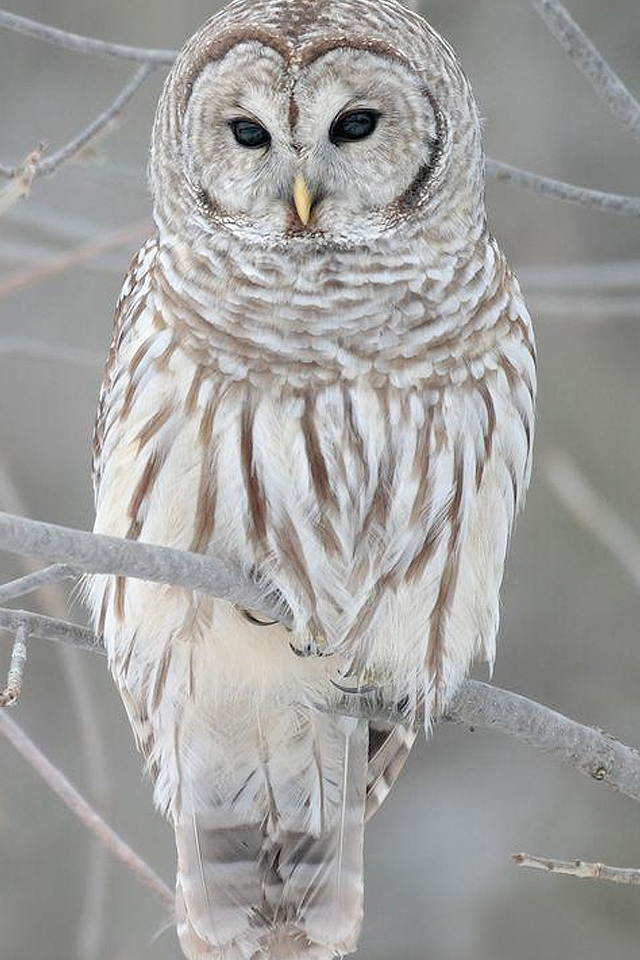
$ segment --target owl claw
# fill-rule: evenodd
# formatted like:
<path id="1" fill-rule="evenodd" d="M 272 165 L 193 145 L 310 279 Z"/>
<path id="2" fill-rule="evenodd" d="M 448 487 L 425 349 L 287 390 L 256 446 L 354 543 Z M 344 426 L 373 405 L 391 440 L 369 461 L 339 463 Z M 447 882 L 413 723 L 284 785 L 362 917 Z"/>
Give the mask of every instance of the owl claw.
<path id="1" fill-rule="evenodd" d="M 278 623 L 278 620 L 268 620 L 259 618 L 248 610 L 243 608 L 239 608 L 239 611 L 246 620 L 255 625 L 265 627 L 274 625 Z"/>
<path id="2" fill-rule="evenodd" d="M 377 690 L 378 688 L 376 684 L 366 684 L 363 686 L 349 686 L 345 684 L 344 685 L 335 680 L 330 678 L 331 684 L 339 690 L 339 691 L 348 695 L 355 695 L 362 696 L 367 695 Z"/>
<path id="3" fill-rule="evenodd" d="M 298 657 L 304 658 L 311 657 L 323 657 L 332 655 L 332 651 L 325 650 L 319 643 L 317 638 L 312 638 L 307 641 L 300 647 L 295 646 L 291 641 L 289 645 L 293 653 Z"/>

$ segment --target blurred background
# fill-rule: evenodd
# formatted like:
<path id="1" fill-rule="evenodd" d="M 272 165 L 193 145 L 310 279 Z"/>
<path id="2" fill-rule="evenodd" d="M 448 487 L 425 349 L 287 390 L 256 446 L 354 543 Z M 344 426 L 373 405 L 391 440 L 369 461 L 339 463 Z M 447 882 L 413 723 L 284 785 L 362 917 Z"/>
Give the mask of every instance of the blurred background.
<path id="1" fill-rule="evenodd" d="M 517 529 L 503 593 L 503 615 L 495 682 L 640 745 L 640 593 L 626 569 L 564 509 L 549 483 L 549 466 L 558 449 L 569 455 L 623 519 L 628 532 L 640 531 L 640 235 L 637 221 L 564 205 L 506 185 L 488 185 L 489 219 L 526 291 L 537 326 L 540 378 L 537 459 L 528 505 Z M 520 870 L 509 859 L 517 851 L 640 867 L 640 812 L 633 802 L 496 733 L 445 726 L 427 743 L 421 739 L 392 795 L 367 832 L 366 917 L 359 956 L 366 960 L 625 960 L 640 956 L 640 890 Z M 109 346 L 113 306 L 130 257 L 144 235 L 149 212 L 145 168 L 150 123 L 164 71 L 158 70 L 140 91 L 116 128 L 91 155 L 34 184 L 31 197 L 11 207 L 0 224 L 0 508 L 86 529 L 92 525 L 89 445 L 103 359 Z M 4 740 L 0 739 L 0 960 L 168 960 L 180 954 L 158 904 L 117 862 L 101 860 L 85 830 Z M 544 174 L 605 190 L 640 194 L 639 151 L 562 52 L 526 0 L 429 0 L 423 12 L 457 49 L 482 107 L 489 155 Z M 12 715 L 171 886 L 174 858 L 171 832 L 154 812 L 124 715 L 102 658 L 33 641 L 22 700 Z M 132 64 L 67 51 L 0 30 L 0 163 L 17 164 L 41 140 L 60 146 L 106 106 L 132 71 Z M 150 47 L 178 47 L 218 5 L 200 0 L 13 0 L 12 11 L 79 33 Z M 570 0 L 569 9 L 630 87 L 640 94 L 640 4 L 635 0 Z M 126 236 L 103 255 L 16 288 L 6 280 L 125 229 Z M 53 594 L 46 608 L 81 619 L 82 611 Z M 18 558 L 0 554 L 0 578 L 22 572 Z M 8 665 L 11 637 L 0 641 L 0 674 Z M 626 281 L 613 284 L 623 266 Z"/>

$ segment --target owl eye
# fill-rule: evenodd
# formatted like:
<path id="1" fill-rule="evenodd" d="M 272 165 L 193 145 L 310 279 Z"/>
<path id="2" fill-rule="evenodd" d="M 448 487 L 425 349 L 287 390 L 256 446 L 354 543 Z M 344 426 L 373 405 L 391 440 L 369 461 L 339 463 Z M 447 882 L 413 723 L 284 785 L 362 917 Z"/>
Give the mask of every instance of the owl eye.
<path id="1" fill-rule="evenodd" d="M 253 149 L 267 146 L 271 143 L 271 138 L 269 133 L 262 125 L 255 121 L 245 118 L 237 118 L 230 121 L 230 127 L 238 144 L 244 147 Z"/>
<path id="2" fill-rule="evenodd" d="M 371 110 L 357 110 L 344 113 L 335 118 L 330 127 L 329 138 L 332 143 L 336 144 L 361 140 L 371 135 L 375 129 L 380 115 L 379 111 Z"/>

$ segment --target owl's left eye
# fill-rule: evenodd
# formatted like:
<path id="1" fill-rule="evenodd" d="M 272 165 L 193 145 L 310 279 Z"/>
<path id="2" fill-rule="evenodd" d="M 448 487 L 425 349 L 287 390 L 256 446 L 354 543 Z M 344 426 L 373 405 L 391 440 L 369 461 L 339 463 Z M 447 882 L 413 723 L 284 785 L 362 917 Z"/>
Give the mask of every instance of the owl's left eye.
<path id="1" fill-rule="evenodd" d="M 236 140 L 241 146 L 253 149 L 270 145 L 271 139 L 270 134 L 262 125 L 255 121 L 247 118 L 237 118 L 230 121 L 230 126 Z"/>
<path id="2" fill-rule="evenodd" d="M 336 145 L 343 142 L 351 142 L 365 139 L 374 132 L 380 115 L 379 111 L 360 109 L 338 115 L 331 124 L 329 135 L 330 141 Z"/>

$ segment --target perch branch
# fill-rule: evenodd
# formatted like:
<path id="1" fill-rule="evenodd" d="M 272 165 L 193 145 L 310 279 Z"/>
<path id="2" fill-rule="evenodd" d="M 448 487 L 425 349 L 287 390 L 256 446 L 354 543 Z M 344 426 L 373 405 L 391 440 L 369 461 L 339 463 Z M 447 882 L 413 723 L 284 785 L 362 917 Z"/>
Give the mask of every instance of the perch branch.
<path id="1" fill-rule="evenodd" d="M 6 712 L 0 711 L 0 731 L 47 784 L 88 829 L 92 831 L 114 856 L 122 862 L 136 877 L 145 886 L 150 890 L 168 912 L 173 913 L 174 899 L 172 892 L 147 864 L 118 835 L 100 816 L 68 780 L 48 759 L 31 740 L 16 722 L 9 717 Z"/>
<path id="2" fill-rule="evenodd" d="M 0 28 L 5 28 L 75 52 L 108 56 L 145 63 L 149 63 L 159 66 L 172 64 L 179 51 L 136 47 L 124 44 L 107 42 L 96 38 L 92 38 L 49 26 L 34 20 L 6 11 L 0 11 Z"/>
<path id="3" fill-rule="evenodd" d="M 512 856 L 514 861 L 518 866 L 523 866 L 558 874 L 568 875 L 582 879 L 600 879 L 626 885 L 640 885 L 640 870 L 632 868 L 624 868 L 614 867 L 601 863 L 578 860 L 572 861 L 566 861 L 550 858 L 544 858 L 523 853 L 518 853 Z"/>
<path id="4" fill-rule="evenodd" d="M 468 680 L 462 686 L 452 701 L 443 720 L 496 730 L 521 742 L 534 747 L 573 767 L 583 774 L 606 784 L 614 790 L 640 801 L 640 753 L 601 731 L 576 722 L 549 708 L 517 694 L 478 681 Z M 342 698 L 331 707 L 332 711 L 390 723 L 404 722 L 402 713 L 384 709 L 375 694 L 359 696 L 352 694 Z"/>
<path id="5" fill-rule="evenodd" d="M 574 64 L 588 80 L 596 93 L 607 105 L 611 111 L 636 140 L 640 142 L 640 103 L 613 70 L 595 46 L 558 0 L 531 0 L 533 6 Z"/>
<path id="6" fill-rule="evenodd" d="M 290 617 L 269 593 L 268 585 L 251 580 L 239 565 L 219 556 L 211 557 L 84 532 L 0 513 L 0 546 L 7 551 L 44 556 L 50 560 L 67 562 L 87 572 L 128 576 L 186 587 L 214 595 L 231 603 L 257 610 L 267 618 L 290 623 Z M 635 799 L 640 801 L 640 753 L 600 731 L 575 722 L 548 708 L 515 694 L 475 681 L 468 681 L 453 701 L 447 719 L 497 730 L 533 746 L 573 766 L 581 772 Z M 0 610 L 0 626 L 15 631 L 22 624 L 29 635 L 69 642 L 95 650 L 101 650 L 100 641 L 86 628 L 22 611 Z M 401 713 L 389 713 L 374 696 L 345 695 L 333 707 L 337 712 L 400 723 L 406 719 Z"/>
<path id="7" fill-rule="evenodd" d="M 100 574 L 116 574 L 189 588 L 214 595 L 219 598 L 253 610 L 269 619 L 273 618 L 274 604 L 266 586 L 250 578 L 246 570 L 237 562 L 221 556 L 209 556 L 102 535 L 44 523 L 0 512 L 0 549 L 21 554 L 42 556 L 52 562 L 70 563 L 87 573 Z M 280 604 L 277 618 L 289 625 L 290 619 Z"/>

